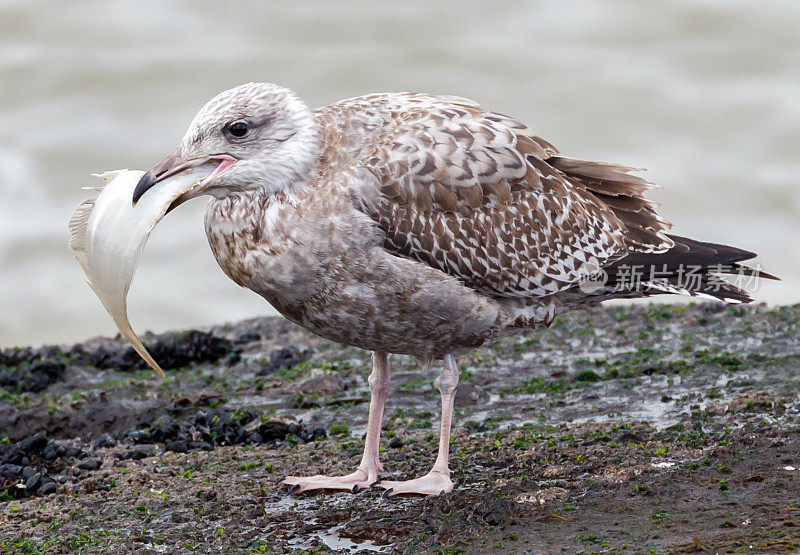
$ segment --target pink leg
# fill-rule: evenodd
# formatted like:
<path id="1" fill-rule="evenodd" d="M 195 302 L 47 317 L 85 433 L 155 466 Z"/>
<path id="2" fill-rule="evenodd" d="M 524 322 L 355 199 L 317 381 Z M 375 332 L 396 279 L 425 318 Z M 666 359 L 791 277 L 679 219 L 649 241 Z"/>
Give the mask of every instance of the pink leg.
<path id="1" fill-rule="evenodd" d="M 334 477 L 319 475 L 308 477 L 297 477 L 291 476 L 284 479 L 283 484 L 291 486 L 290 493 L 299 492 L 316 489 L 339 489 L 350 490 L 355 493 L 360 489 L 366 489 L 377 481 L 379 471 L 383 470 L 378 451 L 385 403 L 387 398 L 391 374 L 386 353 L 374 352 L 373 357 L 373 368 L 368 380 L 371 394 L 371 398 L 364 451 L 361 462 L 357 470 L 349 475 Z"/>
<path id="2" fill-rule="evenodd" d="M 438 495 L 451 492 L 453 488 L 453 484 L 450 478 L 449 463 L 449 444 L 455 394 L 459 378 L 459 374 L 455 358 L 451 355 L 447 355 L 444 359 L 442 372 L 435 383 L 441 394 L 442 402 L 442 415 L 438 455 L 432 468 L 428 474 L 419 478 L 405 481 L 381 481 L 378 485 L 387 490 L 385 495 L 411 494 Z"/>

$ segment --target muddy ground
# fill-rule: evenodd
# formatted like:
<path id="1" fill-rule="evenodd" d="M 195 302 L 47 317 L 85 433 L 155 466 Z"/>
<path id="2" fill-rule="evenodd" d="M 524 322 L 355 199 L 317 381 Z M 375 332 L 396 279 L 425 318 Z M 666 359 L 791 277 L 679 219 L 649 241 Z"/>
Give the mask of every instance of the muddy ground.
<path id="1" fill-rule="evenodd" d="M 288 494 L 279 481 L 286 474 L 348 473 L 359 463 L 366 420 L 370 353 L 325 342 L 278 318 L 265 318 L 206 330 L 151 336 L 145 341 L 168 369 L 165 381 L 146 370 L 120 340 L 99 338 L 73 347 L 0 350 L 0 552 L 222 552 L 357 551 L 470 553 L 587 552 L 793 551 L 800 548 L 800 307 L 729 307 L 711 305 L 614 307 L 560 317 L 549 329 L 525 331 L 463 357 L 452 453 L 454 493 L 436 498 L 383 498 L 379 487 L 362 492 Z M 437 368 L 421 369 L 409 357 L 393 357 L 394 377 L 382 442 L 385 478 L 400 479 L 425 473 L 435 457 L 439 398 L 432 384 Z"/>

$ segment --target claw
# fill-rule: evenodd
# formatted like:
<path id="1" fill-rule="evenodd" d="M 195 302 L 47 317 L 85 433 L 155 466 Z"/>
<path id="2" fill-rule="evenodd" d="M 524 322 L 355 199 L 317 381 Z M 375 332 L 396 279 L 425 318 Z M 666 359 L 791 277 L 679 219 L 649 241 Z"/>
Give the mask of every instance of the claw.
<path id="1" fill-rule="evenodd" d="M 291 476 L 285 478 L 284 484 L 291 485 L 290 493 L 298 491 L 306 491 L 322 489 L 335 489 L 349 491 L 355 494 L 370 487 L 377 478 L 377 473 L 374 468 L 365 469 L 359 468 L 353 473 L 343 476 L 330 476 L 318 475 L 305 477 Z"/>
<path id="2" fill-rule="evenodd" d="M 382 497 L 388 499 L 391 495 L 393 491 L 393 488 L 386 488 L 382 494 Z"/>

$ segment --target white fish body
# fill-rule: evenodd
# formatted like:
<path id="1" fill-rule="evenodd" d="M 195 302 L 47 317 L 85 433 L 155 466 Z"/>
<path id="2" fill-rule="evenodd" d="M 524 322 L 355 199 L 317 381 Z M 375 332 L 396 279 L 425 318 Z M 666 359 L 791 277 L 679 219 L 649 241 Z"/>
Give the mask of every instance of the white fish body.
<path id="1" fill-rule="evenodd" d="M 193 189 L 208 172 L 195 168 L 156 184 L 132 206 L 132 194 L 144 171 L 120 170 L 97 175 L 108 182 L 102 188 L 87 188 L 98 193 L 80 204 L 74 212 L 69 222 L 70 234 L 69 245 L 87 276 L 89 284 L 113 319 L 121 334 L 128 340 L 139 355 L 155 370 L 163 376 L 163 371 L 148 352 L 131 327 L 127 316 L 127 296 L 141 253 L 152 230 L 163 217 L 171 203 L 181 195 Z"/>

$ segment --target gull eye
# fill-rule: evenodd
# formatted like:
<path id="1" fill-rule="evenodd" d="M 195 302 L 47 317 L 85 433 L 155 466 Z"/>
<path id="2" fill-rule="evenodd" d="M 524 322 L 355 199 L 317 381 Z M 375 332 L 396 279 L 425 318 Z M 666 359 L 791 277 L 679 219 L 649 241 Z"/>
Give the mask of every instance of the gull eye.
<path id="1" fill-rule="evenodd" d="M 245 136 L 248 132 L 249 128 L 247 124 L 243 122 L 235 122 L 228 128 L 228 132 L 234 137 L 240 138 Z"/>

